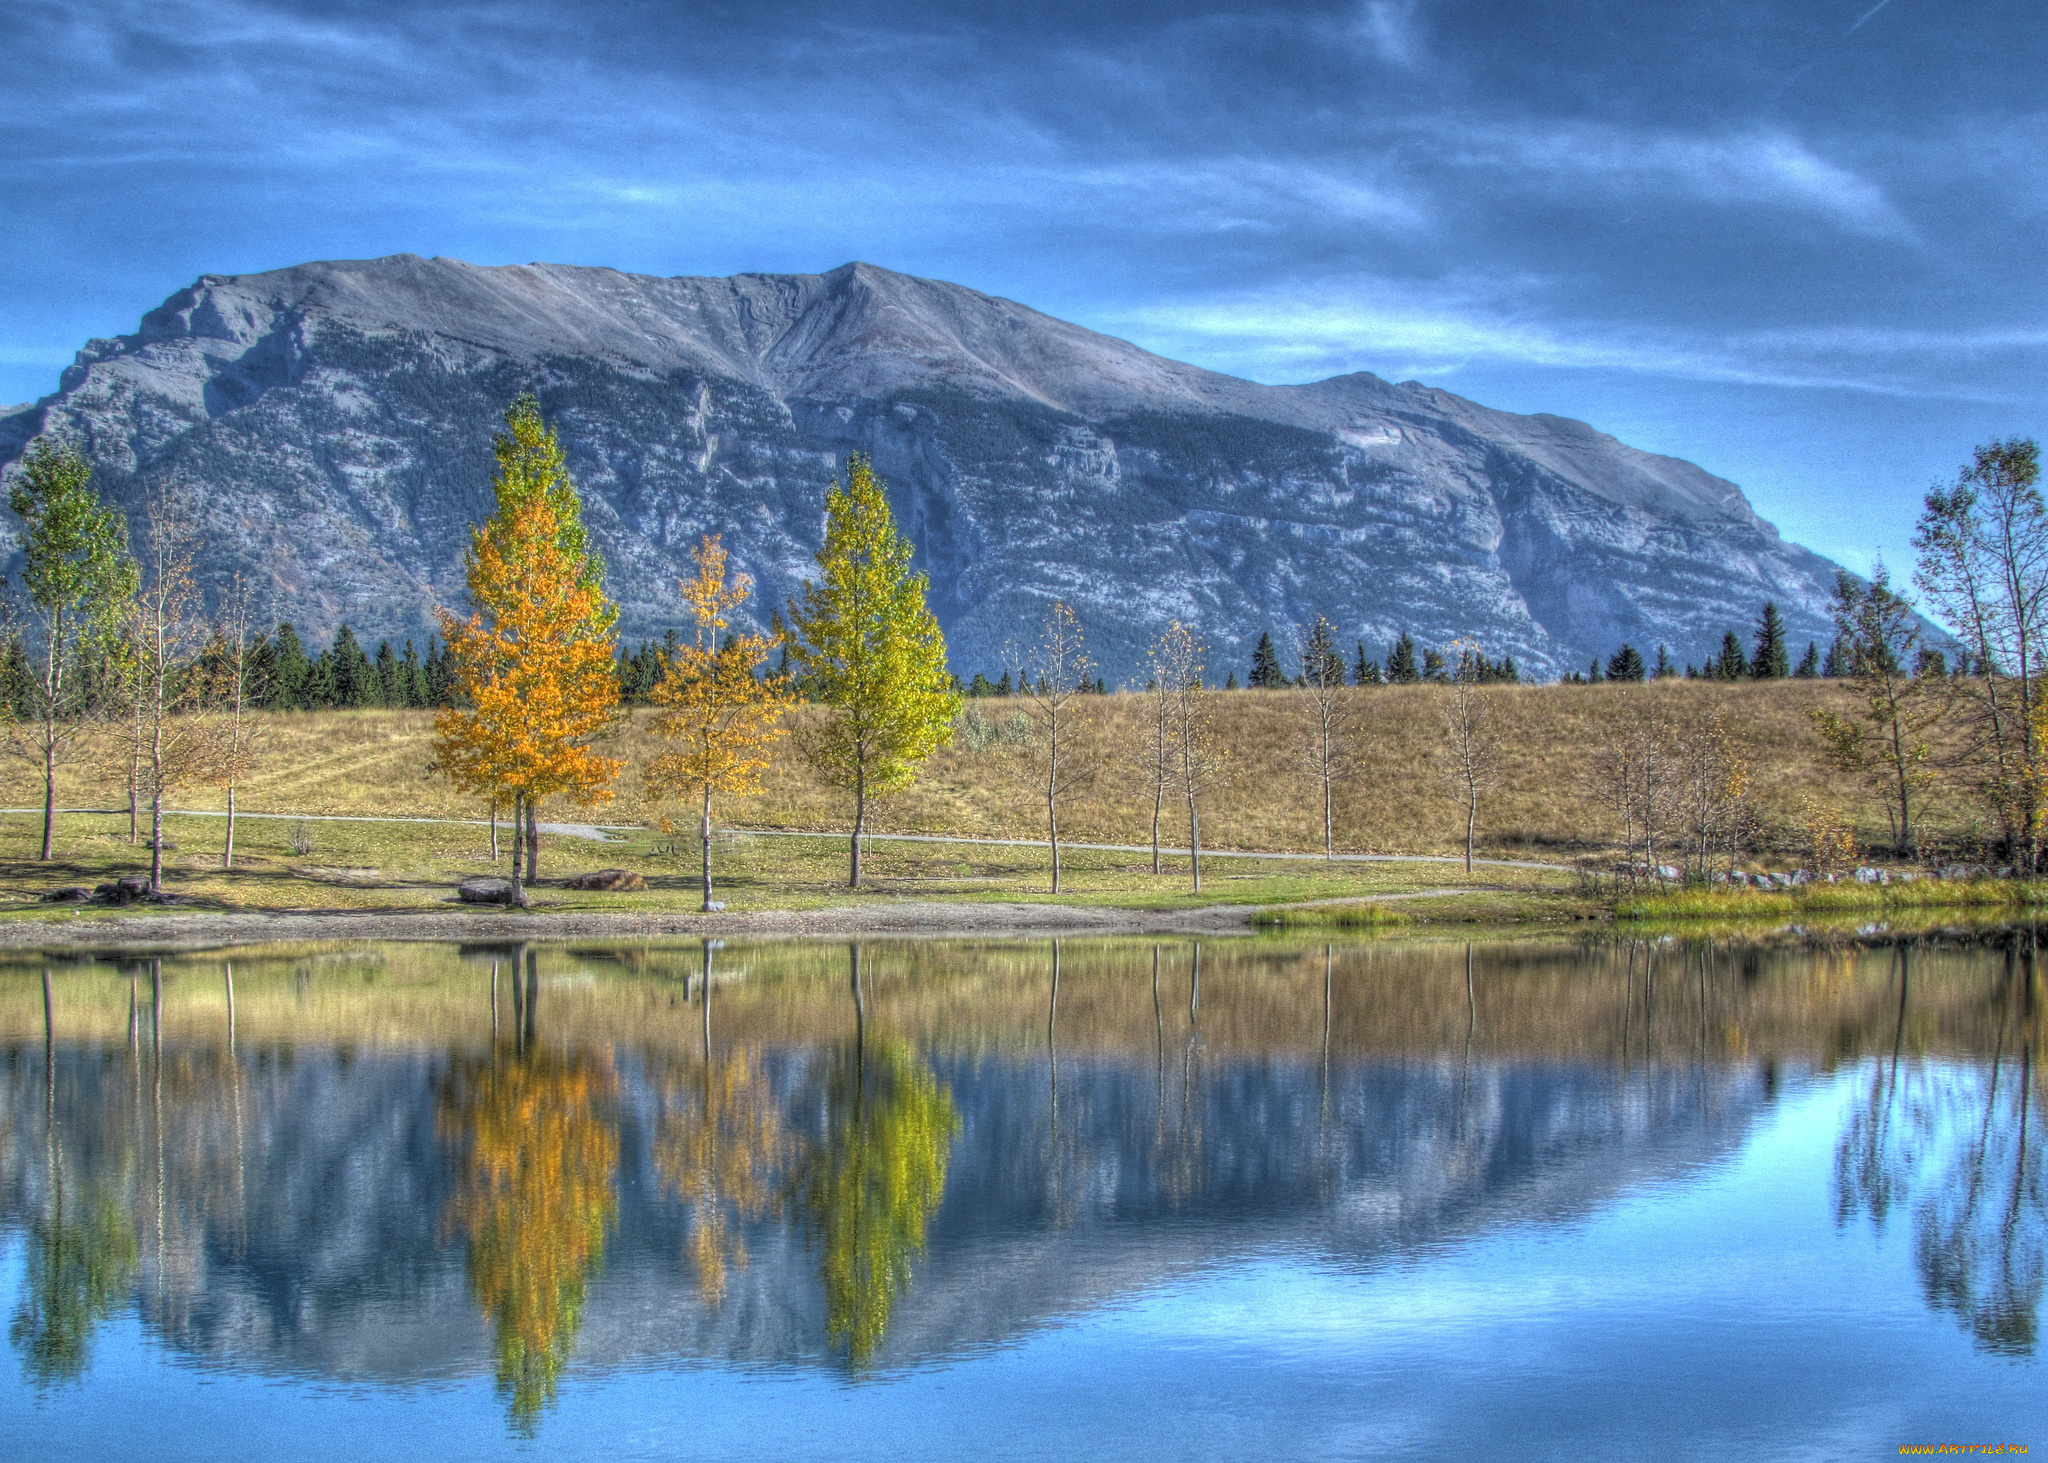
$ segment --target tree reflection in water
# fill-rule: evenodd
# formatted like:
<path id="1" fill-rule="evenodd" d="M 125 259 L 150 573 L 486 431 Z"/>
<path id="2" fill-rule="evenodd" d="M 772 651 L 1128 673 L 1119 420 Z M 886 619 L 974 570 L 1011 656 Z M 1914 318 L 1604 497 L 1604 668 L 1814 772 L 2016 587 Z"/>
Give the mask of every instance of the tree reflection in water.
<path id="1" fill-rule="evenodd" d="M 529 1044 L 523 1053 L 460 1061 L 453 1067 L 440 1093 L 438 1127 L 444 1141 L 461 1151 L 457 1188 L 444 1221 L 468 1235 L 467 1271 L 473 1294 L 495 1329 L 498 1386 L 509 1396 L 513 1427 L 529 1435 L 554 1397 L 560 1373 L 574 1345 L 589 1279 L 602 1261 L 607 1232 L 615 1214 L 619 1146 L 614 1115 L 617 1081 L 609 1060 L 582 1053 L 559 1055 Z"/>
<path id="2" fill-rule="evenodd" d="M 2039 1144 L 2034 1055 L 2033 951 L 2011 952 L 1985 999 L 1996 1012 L 1997 1039 L 1989 1068 L 1901 1062 L 1910 1027 L 1911 957 L 1903 948 L 1897 956 L 1898 1007 L 1891 1054 L 1875 1063 L 1869 1095 L 1854 1111 L 1836 1152 L 1837 1221 L 1865 1214 L 1880 1231 L 1894 1211 L 1912 1205 L 1915 1263 L 1929 1308 L 1954 1314 L 1980 1349 L 2023 1357 L 2037 1349 L 2039 1308 L 2048 1271 L 2048 1205 Z"/>
<path id="3" fill-rule="evenodd" d="M 911 1261 L 924 1250 L 927 1227 L 943 1196 L 953 1139 L 960 1126 L 952 1096 L 907 1042 L 871 1037 L 865 1027 L 858 945 L 852 948 L 854 995 L 861 1016 L 855 1041 L 832 1051 L 822 1082 L 824 1100 L 819 1133 L 797 1162 L 786 1199 L 810 1240 L 819 1246 L 826 1303 L 828 1344 L 843 1348 L 851 1366 L 864 1367 L 881 1341 L 897 1301 L 909 1285 Z"/>
<path id="4" fill-rule="evenodd" d="M 734 1222 L 763 1219 L 775 1206 L 777 1184 L 797 1148 L 783 1120 L 779 1102 L 765 1072 L 749 1052 L 738 1051 L 702 1063 L 699 1073 L 671 1081 L 665 1088 L 653 1158 L 663 1186 L 676 1194 L 690 1211 L 689 1249 L 702 1299 L 715 1307 L 724 1297 L 728 1268 L 744 1269 L 749 1261 L 746 1245 Z"/>

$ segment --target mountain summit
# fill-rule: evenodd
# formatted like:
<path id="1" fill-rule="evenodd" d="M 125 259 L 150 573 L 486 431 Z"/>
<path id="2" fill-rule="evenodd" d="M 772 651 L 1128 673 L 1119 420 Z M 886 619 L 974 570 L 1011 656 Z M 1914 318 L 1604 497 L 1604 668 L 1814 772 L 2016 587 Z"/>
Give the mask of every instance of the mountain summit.
<path id="1" fill-rule="evenodd" d="M 460 605 L 466 526 L 490 511 L 491 439 L 512 396 L 531 388 L 561 432 L 629 639 L 657 635 L 683 619 L 675 582 L 699 533 L 720 533 L 761 590 L 752 608 L 764 620 L 808 571 L 822 531 L 822 493 L 853 450 L 870 452 L 925 568 L 958 672 L 994 671 L 1055 597 L 1074 605 L 1109 676 L 1142 678 L 1142 648 L 1172 618 L 1195 625 L 1221 664 L 1242 661 L 1258 638 L 1325 616 L 1375 658 L 1405 630 L 1426 646 L 1461 637 L 1550 675 L 1629 642 L 1699 660 L 1774 599 L 1797 641 L 1825 637 L 1834 565 L 1780 538 L 1733 485 L 1687 462 L 1637 451 L 1575 420 L 1498 413 L 1446 392 L 1360 373 L 1298 386 L 1264 386 L 1166 359 L 994 296 L 853 262 L 824 274 L 662 278 L 562 265 L 491 267 L 401 255 L 199 280 L 144 317 L 136 334 L 87 343 L 53 395 L 0 420 L 0 462 L 13 461 L 39 431 L 65 431 L 89 447 L 103 492 L 134 513 L 155 488 L 196 489 L 209 520 L 204 576 L 248 575 L 275 615 L 322 639 L 344 620 L 368 638 L 426 634 L 435 604 Z"/>

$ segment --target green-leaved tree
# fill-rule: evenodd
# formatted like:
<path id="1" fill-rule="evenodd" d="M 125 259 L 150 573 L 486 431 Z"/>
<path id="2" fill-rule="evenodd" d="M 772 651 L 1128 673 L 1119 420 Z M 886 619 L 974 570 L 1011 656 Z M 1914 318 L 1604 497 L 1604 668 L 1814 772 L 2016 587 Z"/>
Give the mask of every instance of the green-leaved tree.
<path id="1" fill-rule="evenodd" d="M 819 579 L 804 581 L 801 599 L 789 602 L 787 637 L 792 665 L 811 698 L 828 708 L 828 716 L 802 741 L 806 756 L 831 784 L 851 794 L 855 803 L 848 886 L 859 887 L 868 806 L 874 798 L 909 786 L 920 763 L 949 740 L 962 700 L 949 673 L 943 636 L 926 603 L 928 576 L 912 571 L 913 546 L 896 528 L 883 485 L 864 453 L 849 458 L 846 484 L 828 489 L 825 542 L 818 555 Z"/>
<path id="2" fill-rule="evenodd" d="M 40 859 L 52 858 L 56 771 L 76 742 L 93 696 L 93 684 L 79 663 L 85 653 L 116 636 L 121 610 L 137 590 L 137 566 L 128 551 L 125 521 L 115 509 L 101 504 L 91 485 L 91 466 L 70 442 L 42 437 L 32 443 L 11 486 L 8 505 L 21 521 L 22 567 L 18 600 L 26 632 L 28 667 L 20 688 L 23 716 L 9 742 L 14 751 L 37 764 L 43 779 L 44 811 Z"/>

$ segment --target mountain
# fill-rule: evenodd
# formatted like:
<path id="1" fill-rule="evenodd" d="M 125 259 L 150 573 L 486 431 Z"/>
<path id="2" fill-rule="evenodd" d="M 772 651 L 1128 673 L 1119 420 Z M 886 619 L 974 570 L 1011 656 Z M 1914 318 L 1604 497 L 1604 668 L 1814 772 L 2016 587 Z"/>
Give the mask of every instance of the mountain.
<path id="1" fill-rule="evenodd" d="M 675 584 L 700 533 L 720 533 L 761 590 L 753 609 L 764 620 L 812 569 L 826 488 L 854 450 L 870 452 L 925 568 L 957 672 L 995 671 L 1055 597 L 1074 605 L 1110 678 L 1142 677 L 1143 647 L 1174 617 L 1195 625 L 1213 647 L 1212 664 L 1241 666 L 1257 639 L 1324 616 L 1376 658 L 1405 630 L 1426 647 L 1464 637 L 1543 676 L 1581 666 L 1625 641 L 1698 661 L 1775 600 L 1795 646 L 1826 637 L 1835 565 L 1779 537 L 1732 483 L 1560 417 L 1502 414 L 1437 389 L 1357 373 L 1306 385 L 1264 386 L 1159 357 L 1000 298 L 855 262 L 823 274 L 660 278 L 557 264 L 498 268 L 405 255 L 201 279 L 144 317 L 136 334 L 87 343 L 52 395 L 0 418 L 0 463 L 14 461 L 37 432 L 66 431 L 89 448 L 101 491 L 136 516 L 152 491 L 190 489 L 204 506 L 206 582 L 247 574 L 271 613 L 322 641 L 344 620 L 367 638 L 426 635 L 435 605 L 460 605 L 467 527 L 490 511 L 491 440 L 513 395 L 532 388 L 563 437 L 629 638 L 656 636 L 684 618 Z"/>

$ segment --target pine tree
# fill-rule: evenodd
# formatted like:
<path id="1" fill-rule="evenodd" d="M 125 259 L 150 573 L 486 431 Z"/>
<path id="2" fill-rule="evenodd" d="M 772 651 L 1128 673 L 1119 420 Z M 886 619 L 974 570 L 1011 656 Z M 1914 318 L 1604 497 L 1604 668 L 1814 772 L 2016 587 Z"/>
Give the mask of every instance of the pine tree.
<path id="1" fill-rule="evenodd" d="M 1750 669 L 1751 678 L 1760 680 L 1788 678 L 1790 671 L 1785 626 L 1773 602 L 1767 602 L 1756 625 Z"/>
<path id="2" fill-rule="evenodd" d="M 1248 683 L 1250 687 L 1257 689 L 1272 689 L 1285 687 L 1289 682 L 1281 668 L 1277 652 L 1269 632 L 1263 632 L 1255 649 L 1252 659 Z"/>
<path id="3" fill-rule="evenodd" d="M 333 644 L 323 657 L 327 684 L 327 703 L 337 709 L 352 709 L 375 705 L 379 690 L 374 667 L 349 626 L 344 623 L 338 627 Z"/>
<path id="4" fill-rule="evenodd" d="M 1318 616 L 1305 638 L 1298 640 L 1296 648 L 1301 665 L 1301 675 L 1295 684 L 1342 686 L 1346 680 L 1345 663 L 1335 641 L 1334 629 L 1325 618 Z"/>
<path id="5" fill-rule="evenodd" d="M 1597 656 L 1591 661 L 1587 678 L 1587 684 L 1600 684 L 1604 681 L 1600 661 Z"/>
<path id="6" fill-rule="evenodd" d="M 1422 671 L 1422 679 L 1434 683 L 1443 683 L 1449 680 L 1442 654 L 1434 648 L 1425 652 Z"/>
<path id="7" fill-rule="evenodd" d="M 1820 673 L 1820 659 L 1817 643 L 1810 641 L 1806 651 L 1793 674 L 1796 679 L 1816 679 Z"/>
<path id="8" fill-rule="evenodd" d="M 792 658 L 815 698 L 831 711 L 806 748 L 807 756 L 829 782 L 852 794 L 854 805 L 849 884 L 858 888 L 869 804 L 875 797 L 909 786 L 923 760 L 949 740 L 961 699 L 951 690 L 943 636 L 926 603 L 928 578 L 911 570 L 913 546 L 897 529 L 882 485 L 864 453 L 849 458 L 845 486 L 828 490 L 826 540 L 818 555 L 819 581 L 804 581 L 801 601 L 787 606 Z"/>
<path id="9" fill-rule="evenodd" d="M 368 705 L 390 707 L 401 707 L 405 705 L 405 685 L 398 658 L 387 638 L 380 642 L 373 664 Z"/>
<path id="10" fill-rule="evenodd" d="M 1614 682 L 1624 682 L 1641 683 L 1645 678 L 1645 667 L 1641 654 L 1625 642 L 1609 660 L 1606 667 L 1607 680 Z"/>
<path id="11" fill-rule="evenodd" d="M 306 655 L 295 626 L 288 621 L 278 625 L 272 640 L 271 660 L 266 688 L 265 707 L 271 710 L 302 710 L 308 707 L 308 683 L 313 673 L 313 665 Z"/>
<path id="12" fill-rule="evenodd" d="M 1850 670 L 1844 650 L 1842 637 L 1838 634 L 1832 640 L 1820 673 L 1823 679 L 1839 679 L 1848 675 Z"/>
<path id="13" fill-rule="evenodd" d="M 1750 668 L 1743 651 L 1740 639 L 1734 631 L 1730 630 L 1725 635 L 1718 662 L 1718 677 L 1725 681 L 1736 681 L 1749 678 Z"/>
<path id="14" fill-rule="evenodd" d="M 1661 680 L 1674 678 L 1680 673 L 1670 660 L 1667 646 L 1661 643 L 1658 647 L 1657 660 L 1654 672 L 1655 679 Z"/>
<path id="15" fill-rule="evenodd" d="M 1386 679 L 1389 684 L 1417 684 L 1422 679 L 1416 663 L 1414 642 L 1409 634 L 1404 633 L 1390 650 L 1387 666 Z"/>
<path id="16" fill-rule="evenodd" d="M 1233 670 L 1227 676 L 1226 685 L 1223 689 L 1233 691 L 1241 689 Z"/>

